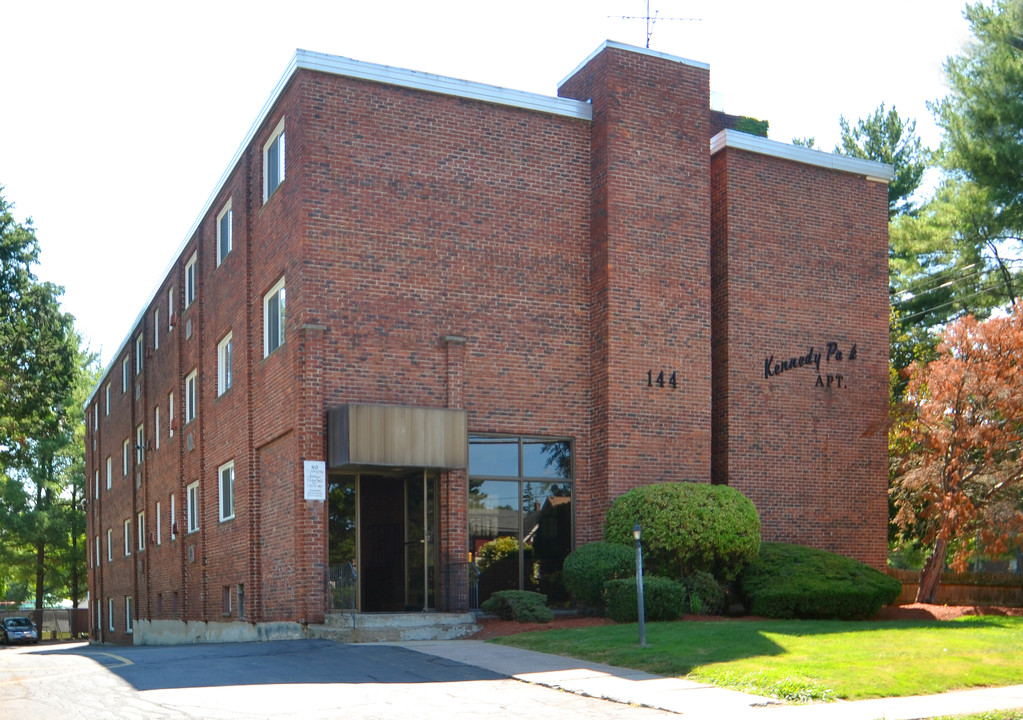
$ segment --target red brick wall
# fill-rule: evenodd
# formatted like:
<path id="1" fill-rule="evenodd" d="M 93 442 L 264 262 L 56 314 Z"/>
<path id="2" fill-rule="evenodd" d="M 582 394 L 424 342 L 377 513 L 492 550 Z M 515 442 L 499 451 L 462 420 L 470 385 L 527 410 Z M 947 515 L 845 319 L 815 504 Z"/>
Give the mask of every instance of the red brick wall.
<path id="1" fill-rule="evenodd" d="M 709 141 L 709 74 L 706 68 L 644 53 L 608 47 L 560 87 L 560 95 L 593 102 L 590 186 L 591 219 L 591 370 L 593 386 L 594 484 L 590 513 L 577 514 L 582 540 L 598 539 L 604 510 L 612 499 L 636 485 L 671 480 L 710 481 L 710 256 L 707 240 L 710 228 Z M 664 387 L 656 383 L 663 371 Z"/>
<path id="2" fill-rule="evenodd" d="M 715 154 L 712 160 L 714 357 L 714 482 L 725 482 L 748 496 L 760 510 L 764 539 L 802 543 L 849 555 L 878 567 L 885 565 L 887 505 L 886 431 L 888 346 L 887 250 L 887 187 L 856 175 L 727 148 Z M 798 358 L 811 350 L 821 354 L 820 364 L 800 367 Z M 776 374 L 774 366 L 797 357 L 796 367 Z"/>

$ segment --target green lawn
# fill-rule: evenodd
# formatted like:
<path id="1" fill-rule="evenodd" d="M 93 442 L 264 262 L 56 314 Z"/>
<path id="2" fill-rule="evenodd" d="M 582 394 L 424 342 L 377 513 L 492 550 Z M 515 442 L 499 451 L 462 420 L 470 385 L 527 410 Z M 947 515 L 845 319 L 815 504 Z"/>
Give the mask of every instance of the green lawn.
<path id="1" fill-rule="evenodd" d="M 983 616 L 945 622 L 929 621 L 697 621 L 647 624 L 647 647 L 639 648 L 637 624 L 630 624 L 525 633 L 494 640 L 504 644 L 695 680 L 796 701 L 869 698 L 938 693 L 961 688 L 1023 684 L 1023 618 Z"/>

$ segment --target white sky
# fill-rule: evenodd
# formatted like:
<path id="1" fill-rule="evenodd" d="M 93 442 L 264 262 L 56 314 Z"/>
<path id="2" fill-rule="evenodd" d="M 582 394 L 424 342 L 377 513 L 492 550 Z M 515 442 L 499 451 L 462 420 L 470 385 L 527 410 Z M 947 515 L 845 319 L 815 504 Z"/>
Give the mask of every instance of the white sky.
<path id="1" fill-rule="evenodd" d="M 38 276 L 65 286 L 64 308 L 76 316 L 78 329 L 109 364 L 293 54 L 299 48 L 554 96 L 557 84 L 606 39 L 644 46 L 645 21 L 619 18 L 645 15 L 647 0 L 421 0 L 242 2 L 180 0 L 174 3 L 0 0 L 0 185 L 18 220 L 32 217 L 43 251 Z M 772 140 L 813 136 L 822 150 L 836 146 L 840 115 L 852 121 L 872 113 L 883 101 L 916 121 L 924 143 L 934 148 L 940 139 L 925 105 L 945 94 L 940 64 L 969 38 L 961 0 L 772 0 L 650 0 L 661 17 L 700 18 L 693 20 L 656 22 L 650 48 L 710 64 L 714 107 L 769 120 Z"/>

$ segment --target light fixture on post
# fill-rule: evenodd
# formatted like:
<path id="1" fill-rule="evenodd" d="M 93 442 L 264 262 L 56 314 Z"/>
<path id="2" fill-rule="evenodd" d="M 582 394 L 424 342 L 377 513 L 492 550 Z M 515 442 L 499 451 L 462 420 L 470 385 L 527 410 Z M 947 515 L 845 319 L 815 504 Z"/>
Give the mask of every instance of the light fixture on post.
<path id="1" fill-rule="evenodd" d="M 645 616 L 642 559 L 641 537 L 642 531 L 638 522 L 634 525 L 633 534 L 635 540 L 636 560 L 636 577 L 638 616 L 639 638 L 639 644 L 642 648 L 646 646 L 645 633 Z"/>

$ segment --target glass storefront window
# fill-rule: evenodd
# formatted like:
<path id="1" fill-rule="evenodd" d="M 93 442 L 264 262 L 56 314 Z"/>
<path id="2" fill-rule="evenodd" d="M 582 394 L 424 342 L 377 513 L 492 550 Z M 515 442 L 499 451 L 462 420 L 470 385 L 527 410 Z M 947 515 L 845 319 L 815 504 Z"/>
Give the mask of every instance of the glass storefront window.
<path id="1" fill-rule="evenodd" d="M 474 437 L 469 439 L 469 476 L 508 477 L 515 477 L 519 476 L 518 465 L 518 438 L 506 438 Z"/>

